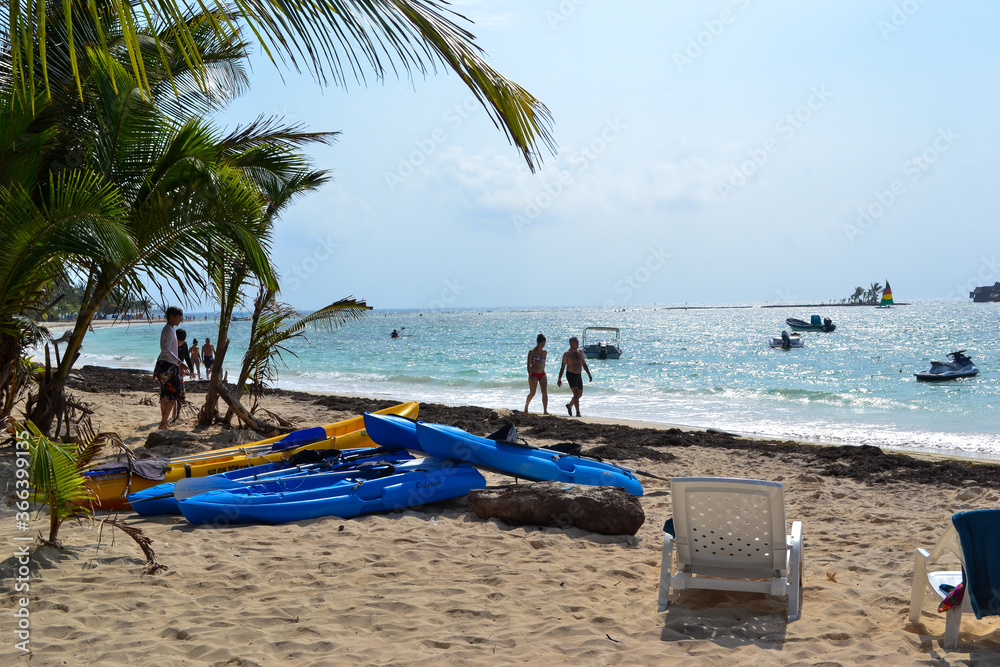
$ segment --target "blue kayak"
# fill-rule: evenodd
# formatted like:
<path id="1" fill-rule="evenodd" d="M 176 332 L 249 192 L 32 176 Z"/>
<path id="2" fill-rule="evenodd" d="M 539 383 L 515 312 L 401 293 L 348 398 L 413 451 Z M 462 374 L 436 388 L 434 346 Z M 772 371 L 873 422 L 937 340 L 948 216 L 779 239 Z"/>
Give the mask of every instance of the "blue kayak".
<path id="1" fill-rule="evenodd" d="M 644 493 L 642 485 L 631 471 L 612 464 L 592 459 L 574 456 L 555 451 L 488 439 L 474 435 L 456 427 L 418 422 L 416 428 L 419 450 L 436 457 L 469 463 L 478 467 L 534 481 L 558 481 L 585 485 L 621 487 L 634 496 L 640 496 Z"/>
<path id="2" fill-rule="evenodd" d="M 364 416 L 364 424 L 369 437 L 377 444 L 384 447 L 395 447 L 414 450 L 419 450 L 416 432 L 416 421 L 395 415 L 381 414 L 366 412 Z"/>
<path id="3" fill-rule="evenodd" d="M 267 523 L 274 524 L 326 516 L 351 517 L 370 512 L 395 510 L 466 495 L 470 490 L 485 488 L 485 478 L 472 466 L 434 458 L 426 458 L 400 463 L 390 471 L 379 469 L 360 469 L 346 476 L 341 473 L 286 477 L 243 485 L 238 488 L 210 491 L 178 500 L 181 511 L 190 523 L 225 525 L 237 523 Z"/>
<path id="4" fill-rule="evenodd" d="M 156 485 L 128 495 L 129 503 L 136 512 L 144 516 L 181 514 L 177 497 L 188 497 L 211 490 L 237 487 L 251 482 L 273 478 L 341 472 L 346 476 L 362 467 L 381 464 L 390 465 L 412 460 L 413 456 L 404 450 L 392 448 L 360 448 L 343 450 L 320 450 L 303 452 L 299 458 L 292 458 L 204 477 L 194 477 Z"/>

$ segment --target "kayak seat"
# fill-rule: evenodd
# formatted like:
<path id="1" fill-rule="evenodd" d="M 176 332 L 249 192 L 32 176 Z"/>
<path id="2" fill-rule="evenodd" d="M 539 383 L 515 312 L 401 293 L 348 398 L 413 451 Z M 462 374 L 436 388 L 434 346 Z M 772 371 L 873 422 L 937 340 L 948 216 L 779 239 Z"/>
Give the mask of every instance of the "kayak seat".
<path id="1" fill-rule="evenodd" d="M 271 448 L 272 452 L 282 451 L 287 449 L 299 447 L 328 439 L 328 435 L 323 427 L 311 427 L 313 428 L 301 429 L 290 433 L 280 440 L 274 443 Z"/>

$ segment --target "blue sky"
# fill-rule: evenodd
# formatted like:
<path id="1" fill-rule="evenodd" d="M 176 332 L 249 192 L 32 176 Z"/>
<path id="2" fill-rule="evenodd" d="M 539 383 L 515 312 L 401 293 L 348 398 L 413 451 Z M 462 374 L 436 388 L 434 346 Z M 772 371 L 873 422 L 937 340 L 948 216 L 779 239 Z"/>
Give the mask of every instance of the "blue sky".
<path id="1" fill-rule="evenodd" d="M 318 166 L 333 170 L 335 182 L 291 208 L 277 226 L 273 255 L 283 279 L 282 299 L 302 308 L 317 308 L 350 293 L 379 308 L 595 306 L 801 302 L 846 297 L 856 286 L 889 279 L 897 300 L 967 297 L 968 285 L 1000 281 L 1000 233 L 997 218 L 999 52 L 994 45 L 1000 5 L 984 1 L 905 0 L 825 3 L 743 0 L 690 3 L 590 0 L 463 0 L 453 6 L 475 22 L 469 27 L 495 67 L 536 95 L 551 109 L 559 150 L 533 175 L 455 75 L 448 74 L 322 89 L 309 77 L 277 69 L 259 55 L 253 59 L 252 90 L 217 120 L 229 126 L 266 114 L 343 134 L 339 143 L 312 151 Z"/>

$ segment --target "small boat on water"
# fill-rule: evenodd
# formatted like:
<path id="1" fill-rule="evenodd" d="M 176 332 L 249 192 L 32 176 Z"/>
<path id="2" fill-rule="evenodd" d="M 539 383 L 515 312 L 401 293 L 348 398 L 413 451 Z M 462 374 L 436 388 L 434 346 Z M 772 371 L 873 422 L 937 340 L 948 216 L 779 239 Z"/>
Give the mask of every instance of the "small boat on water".
<path id="1" fill-rule="evenodd" d="M 804 347 L 804 339 L 797 333 L 790 334 L 786 331 L 782 331 L 781 336 L 773 336 L 769 338 L 769 344 L 771 348 L 778 348 L 785 349 L 800 348 Z"/>
<path id="2" fill-rule="evenodd" d="M 893 305 L 893 297 L 890 285 L 886 280 L 886 284 L 878 307 L 883 308 L 887 308 Z"/>
<path id="3" fill-rule="evenodd" d="M 819 315 L 813 314 L 809 322 L 795 318 L 787 318 L 786 323 L 793 331 L 797 330 L 804 331 L 831 332 L 835 330 L 836 326 L 829 317 L 822 319 Z"/>
<path id="4" fill-rule="evenodd" d="M 620 329 L 613 327 L 588 327 L 584 329 L 581 347 L 587 359 L 619 359 L 622 353 L 622 349 Z M 589 341 L 588 332 L 591 332 Z"/>
<path id="5" fill-rule="evenodd" d="M 972 377 L 978 374 L 979 370 L 968 356 L 964 354 L 965 350 L 960 350 L 946 355 L 952 360 L 947 362 L 931 361 L 931 368 L 927 371 L 915 374 L 917 381 L 931 381 L 938 382 L 967 377 Z"/>

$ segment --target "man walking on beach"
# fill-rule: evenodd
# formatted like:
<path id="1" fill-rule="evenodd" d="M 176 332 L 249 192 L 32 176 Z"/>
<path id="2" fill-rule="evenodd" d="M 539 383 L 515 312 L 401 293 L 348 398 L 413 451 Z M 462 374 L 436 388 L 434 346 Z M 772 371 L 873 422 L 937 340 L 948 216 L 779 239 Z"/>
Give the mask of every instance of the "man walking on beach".
<path id="1" fill-rule="evenodd" d="M 579 339 L 572 336 L 569 340 L 570 349 L 563 353 L 557 386 L 561 388 L 564 370 L 567 381 L 573 393 L 573 399 L 566 405 L 569 415 L 573 416 L 573 408 L 575 404 L 577 418 L 581 416 L 579 402 L 583 392 L 582 371 L 586 370 L 590 382 L 592 382 L 592 375 L 586 362 L 586 358 L 583 351 L 579 349 Z"/>
<path id="2" fill-rule="evenodd" d="M 160 393 L 161 421 L 157 429 L 163 430 L 168 428 L 168 421 L 180 396 L 182 390 L 180 369 L 181 361 L 178 354 L 178 341 L 175 328 L 179 325 L 184 315 L 179 308 L 171 306 L 165 312 L 167 322 L 161 331 L 160 346 L 160 352 L 154 370 L 154 376 L 160 383 Z"/>

